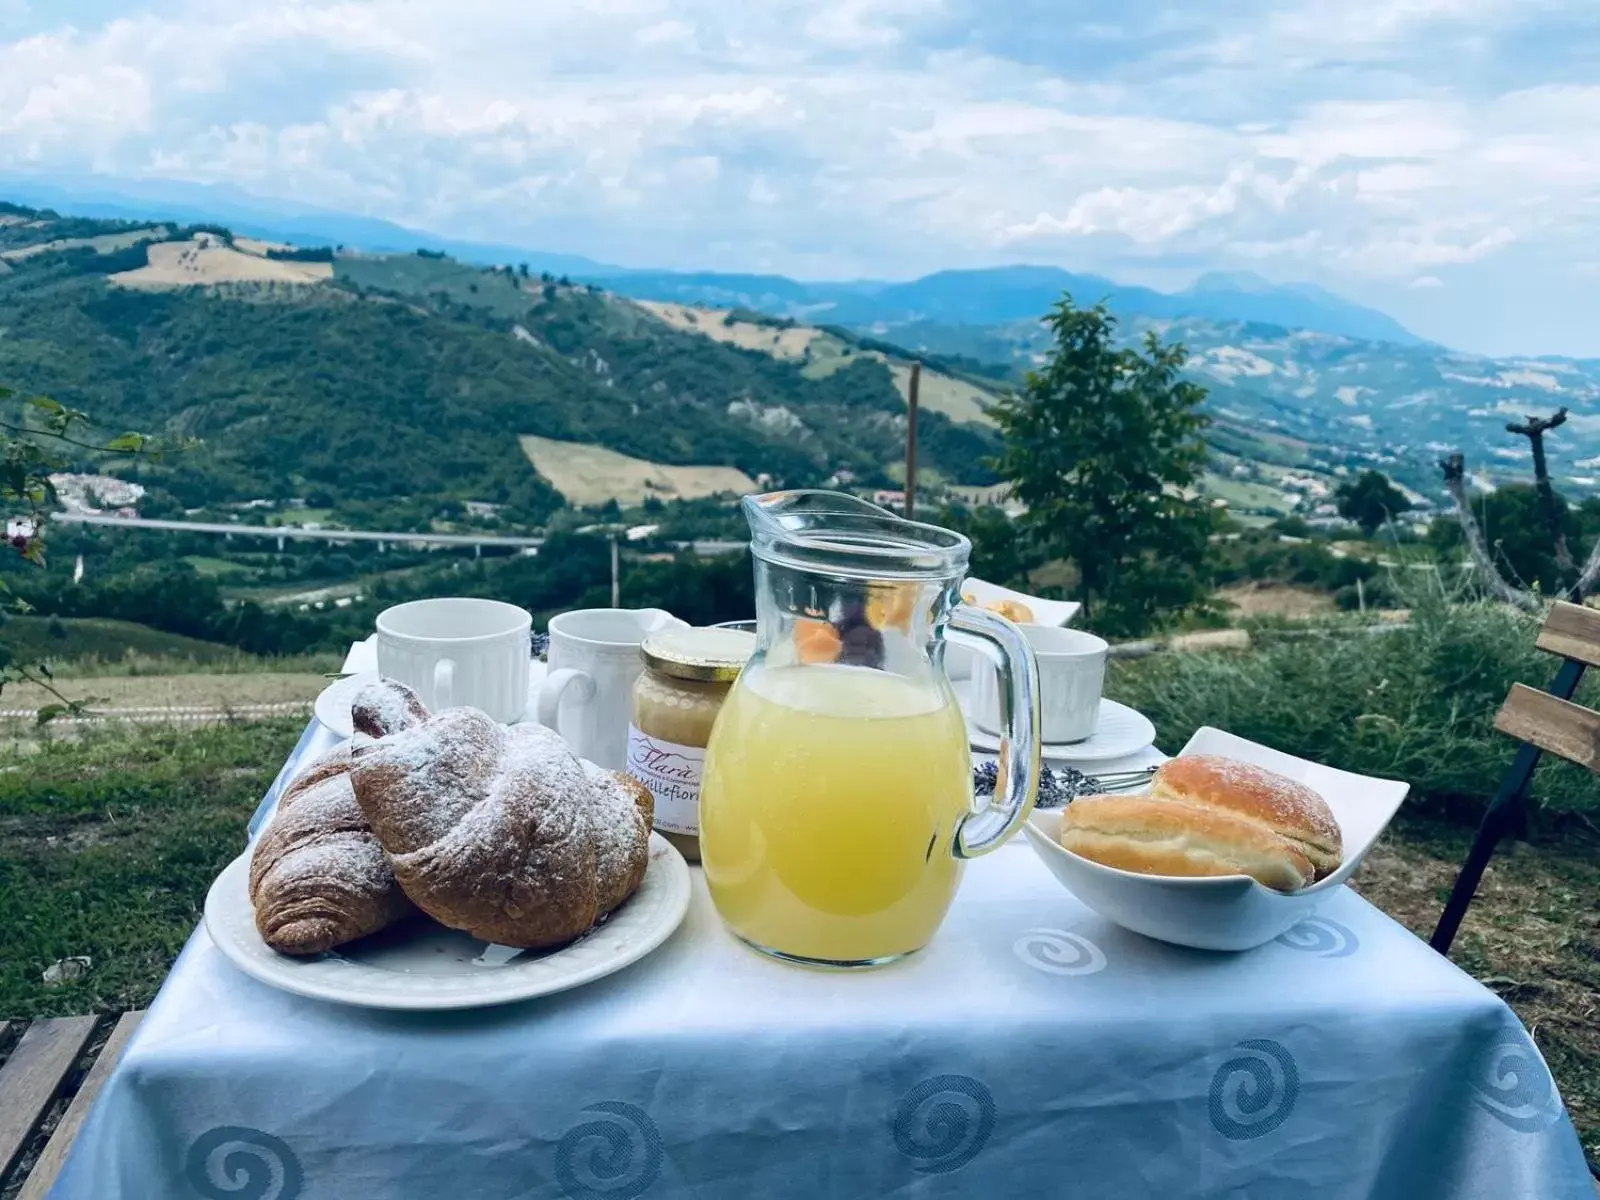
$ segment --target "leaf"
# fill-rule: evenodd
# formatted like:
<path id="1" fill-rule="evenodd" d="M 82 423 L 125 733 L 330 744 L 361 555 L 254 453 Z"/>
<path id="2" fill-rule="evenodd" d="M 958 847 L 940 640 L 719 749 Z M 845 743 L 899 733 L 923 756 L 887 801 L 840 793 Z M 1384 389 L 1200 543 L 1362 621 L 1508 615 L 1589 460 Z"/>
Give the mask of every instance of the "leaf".
<path id="1" fill-rule="evenodd" d="M 55 704 L 40 708 L 36 713 L 36 725 L 42 727 L 64 715 L 69 711 L 68 706 L 63 704 Z"/>
<path id="2" fill-rule="evenodd" d="M 45 412 L 58 415 L 66 412 L 65 407 L 59 402 L 50 397 L 44 396 L 33 396 L 28 399 L 27 403 Z"/>
<path id="3" fill-rule="evenodd" d="M 112 439 L 105 444 L 103 449 L 110 452 L 141 452 L 150 440 L 146 435 L 133 432 L 126 432 Z"/>

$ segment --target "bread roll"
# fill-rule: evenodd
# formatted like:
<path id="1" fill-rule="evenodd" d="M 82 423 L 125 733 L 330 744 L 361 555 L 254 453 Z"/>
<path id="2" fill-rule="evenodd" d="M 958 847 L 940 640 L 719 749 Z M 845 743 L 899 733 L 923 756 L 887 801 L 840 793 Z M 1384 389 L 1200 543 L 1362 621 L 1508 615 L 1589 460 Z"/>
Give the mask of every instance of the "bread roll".
<path id="1" fill-rule="evenodd" d="M 1335 871 L 1342 863 L 1342 841 L 1339 826 L 1327 804 L 1314 790 L 1284 776 L 1254 765 L 1214 755 L 1196 755 L 1170 759 L 1154 773 L 1150 793 L 1151 798 L 1183 802 L 1206 809 L 1224 810 L 1263 824 L 1289 841 L 1311 862 L 1319 879 Z"/>
<path id="2" fill-rule="evenodd" d="M 1155 774 L 1147 795 L 1086 797 L 1071 804 L 1062 821 L 1060 841 L 1068 850 L 1102 864 L 1144 874 L 1176 876 L 1247 875 L 1278 891 L 1296 891 L 1335 871 L 1343 860 L 1340 827 L 1324 801 L 1310 788 L 1263 768 L 1217 756 L 1197 755 L 1168 760 Z"/>
<path id="3" fill-rule="evenodd" d="M 1155 799 L 1150 795 L 1088 796 L 1070 803 L 1062 822 L 1059 842 L 1071 852 L 1107 866 L 1143 874 L 1185 877 L 1247 875 L 1276 890 L 1288 892 L 1307 886 L 1316 876 L 1311 862 L 1289 841 L 1261 823 L 1223 809 L 1208 809 L 1177 801 Z"/>

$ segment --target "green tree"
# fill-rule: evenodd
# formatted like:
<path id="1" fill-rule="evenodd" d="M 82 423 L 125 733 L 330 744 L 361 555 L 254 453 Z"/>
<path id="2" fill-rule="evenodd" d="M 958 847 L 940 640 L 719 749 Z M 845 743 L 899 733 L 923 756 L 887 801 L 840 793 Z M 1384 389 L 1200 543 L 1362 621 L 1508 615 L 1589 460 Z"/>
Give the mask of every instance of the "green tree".
<path id="1" fill-rule="evenodd" d="M 1027 530 L 998 507 L 986 506 L 969 511 L 963 508 L 946 507 L 939 515 L 938 524 L 965 534 L 972 543 L 970 573 L 987 581 L 1025 591 L 1030 588 L 1029 573 L 1043 563 L 1043 556 Z"/>
<path id="2" fill-rule="evenodd" d="M 1207 454 L 1201 435 L 1209 421 L 1199 410 L 1206 390 L 1179 377 L 1187 350 L 1150 333 L 1138 348 L 1117 345 L 1116 320 L 1103 303 L 1080 310 L 1068 294 L 1045 319 L 1056 342 L 1043 369 L 1029 373 L 1022 389 L 1003 398 L 992 411 L 1003 437 L 1003 449 L 994 464 L 1027 509 L 1022 525 L 1040 548 L 1075 565 L 1087 619 L 1102 633 L 1142 633 L 1165 616 L 1195 605 L 1203 598 L 1212 512 L 1195 493 Z"/>
<path id="3" fill-rule="evenodd" d="M 1366 470 L 1353 480 L 1347 480 L 1335 491 L 1339 515 L 1357 524 L 1369 538 L 1382 526 L 1410 509 L 1412 505 L 1400 491 L 1392 485 L 1386 476 L 1375 470 Z"/>

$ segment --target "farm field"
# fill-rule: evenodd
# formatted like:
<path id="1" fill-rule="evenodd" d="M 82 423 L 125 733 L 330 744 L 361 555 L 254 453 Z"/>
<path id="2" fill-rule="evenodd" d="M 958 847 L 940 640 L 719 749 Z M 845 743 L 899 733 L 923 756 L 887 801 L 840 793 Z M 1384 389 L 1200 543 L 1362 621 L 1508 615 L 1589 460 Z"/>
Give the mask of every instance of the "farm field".
<path id="1" fill-rule="evenodd" d="M 674 499 L 695 499 L 722 493 L 741 495 L 759 490 L 754 481 L 736 468 L 721 466 L 676 466 L 652 463 L 594 445 L 559 441 L 526 435 L 520 439 L 521 447 L 537 471 L 573 505 L 597 506 L 613 499 L 622 505 L 637 505 L 652 497 L 664 501 Z"/>

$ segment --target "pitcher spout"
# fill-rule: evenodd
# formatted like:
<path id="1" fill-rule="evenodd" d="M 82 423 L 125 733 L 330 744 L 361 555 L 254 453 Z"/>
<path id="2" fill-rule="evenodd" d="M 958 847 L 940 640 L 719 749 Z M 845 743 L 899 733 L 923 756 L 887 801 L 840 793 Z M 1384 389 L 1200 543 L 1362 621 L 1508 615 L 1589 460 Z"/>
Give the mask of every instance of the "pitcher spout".
<path id="1" fill-rule="evenodd" d="M 759 559 L 804 570 L 819 570 L 838 575 L 896 578 L 957 578 L 965 573 L 970 554 L 970 543 L 964 536 L 942 528 L 910 521 L 888 510 L 848 494 L 822 490 L 797 489 L 744 497 L 742 507 L 750 528 L 752 553 Z"/>

